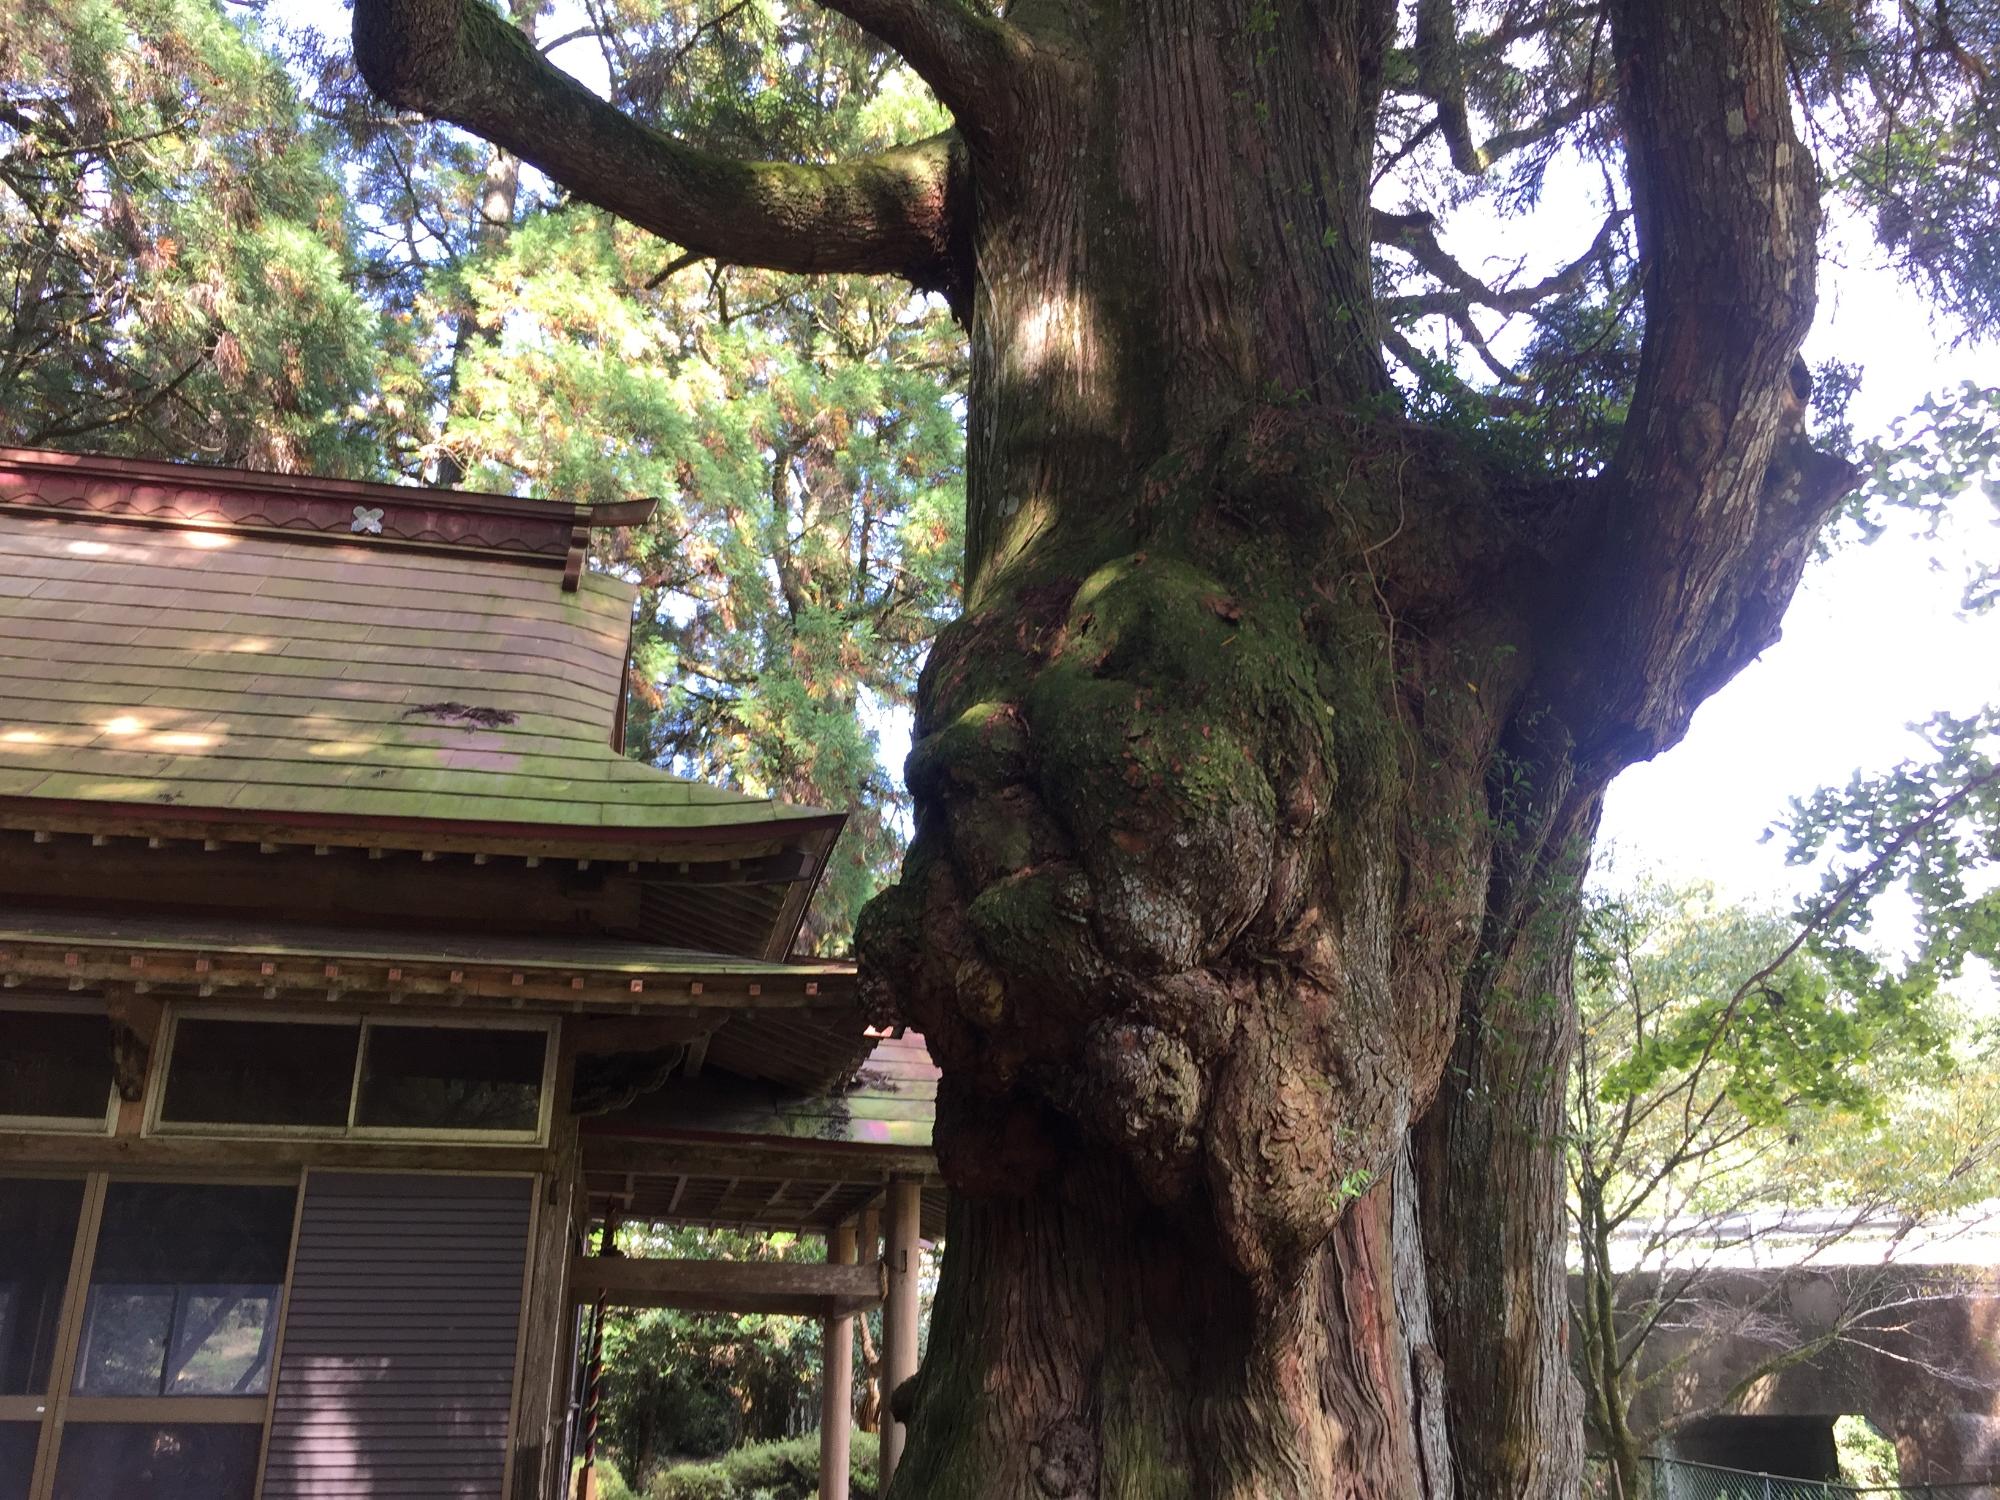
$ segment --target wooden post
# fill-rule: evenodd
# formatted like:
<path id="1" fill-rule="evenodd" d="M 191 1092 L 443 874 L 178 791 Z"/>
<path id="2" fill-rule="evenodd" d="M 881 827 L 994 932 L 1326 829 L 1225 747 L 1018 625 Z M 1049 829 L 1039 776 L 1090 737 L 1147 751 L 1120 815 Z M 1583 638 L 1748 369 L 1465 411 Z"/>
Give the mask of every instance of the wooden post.
<path id="1" fill-rule="evenodd" d="M 892 1412 L 897 1388 L 916 1373 L 918 1358 L 919 1237 L 921 1200 L 920 1184 L 899 1178 L 890 1183 L 887 1198 L 885 1257 L 887 1288 L 883 1311 L 883 1361 L 880 1467 L 882 1495 L 886 1496 L 907 1440 L 907 1427 Z"/>
<path id="2" fill-rule="evenodd" d="M 592 1308 L 585 1365 L 586 1377 L 579 1417 L 581 1458 L 575 1500 L 598 1500 L 601 1486 L 597 1470 L 597 1451 L 602 1412 L 603 1382 L 603 1342 L 608 1308 L 604 1295 L 600 1293 Z M 618 1250 L 616 1239 L 618 1225 L 615 1214 L 607 1212 L 602 1229 L 601 1251 L 602 1255 L 616 1255 Z"/>
<path id="3" fill-rule="evenodd" d="M 602 1349 L 604 1325 L 607 1309 L 601 1297 L 593 1307 L 589 1328 L 585 1389 L 579 1419 L 581 1430 L 581 1464 L 578 1472 L 575 1500 L 598 1500 L 600 1488 L 596 1462 L 597 1439 L 601 1418 L 603 1363 Z"/>
<path id="4" fill-rule="evenodd" d="M 819 1500 L 848 1500 L 850 1472 L 850 1435 L 853 1375 L 853 1316 L 843 1315 L 822 1318 L 822 1410 L 821 1414 Z M 847 1266 L 855 1263 L 856 1237 L 853 1226 L 841 1226 L 828 1233 L 828 1262 Z"/>
<path id="5" fill-rule="evenodd" d="M 864 1315 L 857 1324 L 863 1367 L 862 1373 L 864 1394 L 856 1420 L 860 1429 L 879 1436 L 881 1424 L 881 1363 L 868 1318 Z M 859 1216 L 858 1258 L 860 1265 L 881 1270 L 882 1263 L 880 1208 L 872 1202 Z"/>
<path id="6" fill-rule="evenodd" d="M 583 1184 L 579 1124 L 567 1107 L 573 1085 L 575 1053 L 566 1024 L 559 1035 L 553 1107 L 551 1111 L 550 1167 L 539 1180 L 541 1194 L 527 1269 L 526 1304 L 518 1349 L 511 1477 L 505 1500 L 553 1500 L 569 1493 L 568 1476 L 562 1471 L 575 1323 L 568 1282 L 577 1236 L 579 1199 Z"/>

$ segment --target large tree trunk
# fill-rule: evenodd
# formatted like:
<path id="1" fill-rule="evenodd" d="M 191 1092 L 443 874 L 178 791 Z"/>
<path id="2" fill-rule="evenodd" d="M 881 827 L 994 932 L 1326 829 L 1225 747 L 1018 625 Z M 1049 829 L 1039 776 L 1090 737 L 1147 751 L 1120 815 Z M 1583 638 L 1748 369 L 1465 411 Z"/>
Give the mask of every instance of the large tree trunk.
<path id="1" fill-rule="evenodd" d="M 1270 1500 L 1348 1496 L 1572 1497 L 1581 1417 L 1565 1349 L 1559 1132 L 1576 896 L 1606 781 L 1679 737 L 1695 704 L 1772 639 L 1815 530 L 1849 479 L 1787 427 L 1788 371 L 1811 316 L 1815 213 L 1809 167 L 1793 133 L 1771 0 L 1636 0 L 1613 11 L 1646 284 L 1646 352 L 1622 446 L 1602 477 L 1573 482 L 1509 472 L 1474 440 L 1401 421 L 1379 359 L 1370 258 L 1374 117 L 1396 9 L 1390 0 L 1012 0 L 1003 23 L 948 0 L 826 0 L 897 44 L 958 115 L 959 131 L 907 151 L 824 168 L 729 164 L 643 132 L 531 60 L 468 0 L 359 0 L 356 51 L 378 89 L 491 134 L 590 198 L 707 252 L 784 268 L 893 270 L 948 295 L 971 329 L 967 612 L 937 643 L 921 687 L 910 775 L 917 829 L 901 882 L 867 910 L 858 935 L 865 981 L 885 1012 L 922 1026 L 943 1068 L 937 1147 L 955 1200 L 943 1279 L 894 1500 Z"/>
<path id="2" fill-rule="evenodd" d="M 945 1070 L 939 1145 L 958 1206 L 900 1496 L 1444 1496 L 1440 1356 L 1407 1330 L 1428 1316 L 1415 1191 L 1392 1170 L 1439 1084 L 1481 935 L 1496 835 L 1487 774 L 1525 681 L 1540 568 L 1497 569 L 1472 591 L 1451 548 L 1453 525 L 1483 512 L 1542 518 L 1573 503 L 1568 486 L 1520 485 L 1389 419 L 1369 300 L 1369 167 L 1388 8 L 1150 0 L 1097 19 L 1023 99 L 1034 148 L 1008 170 L 977 170 L 968 614 L 937 645 L 923 685 L 910 776 L 920 815 L 903 883 L 863 920 L 862 959 L 885 996 L 923 1027 Z M 1514 1338 L 1529 1397 L 1511 1419 L 1537 1492 L 1556 1495 L 1574 1476 L 1573 1407 L 1561 1361 L 1559 1262 L 1552 1306 Z M 1561 1224 L 1546 1188 L 1519 1233 L 1545 1260 Z"/>
<path id="3" fill-rule="evenodd" d="M 968 613 L 937 645 L 922 691 L 910 775 L 919 821 L 903 882 L 863 920 L 862 960 L 883 998 L 923 1028 L 944 1067 L 940 1151 L 958 1203 L 900 1500 L 929 1497 L 1571 1496 L 1579 1479 L 1581 1404 L 1568 1368 L 1559 1133 L 1576 897 L 1605 780 L 1680 724 L 1601 723 L 1606 675 L 1659 673 L 1629 693 L 1680 703 L 1684 662 L 1638 645 L 1611 665 L 1591 658 L 1614 623 L 1641 640 L 1676 628 L 1689 599 L 1663 591 L 1648 619 L 1627 618 L 1631 593 L 1564 615 L 1565 570 L 1601 544 L 1603 493 L 1496 473 L 1460 444 L 1388 420 L 1367 288 L 1370 148 L 1390 8 L 1142 0 L 1063 31 L 1072 9 L 1021 3 L 1010 19 L 1063 38 L 1063 57 L 1022 91 L 1021 156 L 976 161 Z M 1782 379 L 1804 324 L 1793 319 L 1751 372 L 1769 412 L 1745 462 L 1770 462 Z M 1391 1170 L 1418 1120 L 1421 1193 Z"/>
<path id="4" fill-rule="evenodd" d="M 1126 1176 L 1080 1155 L 1032 1198 L 955 1197 L 947 1258 L 919 1395 L 915 1435 L 895 1491 L 942 1500 L 992 1496 L 1096 1497 L 1361 1495 L 1422 1497 L 1451 1492 L 1427 1482 L 1407 1351 L 1396 1306 L 1391 1203 L 1382 1190 L 1362 1195 L 1288 1283 L 1261 1293 L 1216 1248 L 1215 1237 L 1150 1202 Z"/>

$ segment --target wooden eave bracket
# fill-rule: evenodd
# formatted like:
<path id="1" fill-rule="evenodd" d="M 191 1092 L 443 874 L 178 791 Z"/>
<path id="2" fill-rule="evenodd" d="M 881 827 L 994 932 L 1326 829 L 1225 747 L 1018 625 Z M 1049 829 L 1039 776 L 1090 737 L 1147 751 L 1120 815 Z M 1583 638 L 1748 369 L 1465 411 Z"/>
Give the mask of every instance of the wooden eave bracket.
<path id="1" fill-rule="evenodd" d="M 98 848 L 128 840 L 156 849 L 197 844 L 212 852 L 233 845 L 321 851 L 358 850 L 371 856 L 486 856 L 488 862 L 516 858 L 532 864 L 569 860 L 640 866 L 634 873 L 657 883 L 739 884 L 802 883 L 817 875 L 817 855 L 797 845 L 815 826 L 841 824 L 843 813 L 780 821 L 748 821 L 691 830 L 668 837 L 583 825 L 487 826 L 462 820 L 406 820 L 419 825 L 408 829 L 377 826 L 394 820 L 320 820 L 310 824 L 229 815 L 226 811 L 108 803 L 75 809 L 35 806 L 36 798 L 0 799 L 0 834 L 21 834 L 42 845 L 64 838 L 83 838 Z"/>
<path id="2" fill-rule="evenodd" d="M 132 994 L 189 988 L 201 995 L 231 994 L 236 998 L 382 999 L 394 1004 L 534 1003 L 545 1008 L 617 1014 L 629 1017 L 713 1013 L 717 1019 L 745 1010 L 812 1011 L 843 1017 L 854 1008 L 848 993 L 827 994 L 829 975 L 657 972 L 635 978 L 630 970 L 527 966 L 517 962 L 481 963 L 461 957 L 436 960 L 294 953 L 214 952 L 85 943 L 52 935 L 47 942 L 12 940 L 0 946 L 0 988 L 45 982 L 73 990 L 119 985 Z"/>

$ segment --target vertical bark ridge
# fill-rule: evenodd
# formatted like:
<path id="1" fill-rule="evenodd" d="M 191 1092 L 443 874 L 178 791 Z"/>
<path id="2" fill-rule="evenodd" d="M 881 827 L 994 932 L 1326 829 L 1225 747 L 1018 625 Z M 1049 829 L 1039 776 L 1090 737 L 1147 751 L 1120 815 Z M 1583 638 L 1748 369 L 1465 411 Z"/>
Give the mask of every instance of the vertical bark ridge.
<path id="1" fill-rule="evenodd" d="M 1452 1451 L 1461 1493 L 1561 1500 L 1575 1493 L 1581 1462 L 1581 1394 L 1568 1362 L 1568 1309 L 1564 1265 L 1566 1179 L 1561 1151 L 1562 1095 L 1571 1036 L 1571 964 L 1583 882 L 1600 806 L 1601 782 L 1578 780 L 1567 738 L 1543 711 L 1525 715 L 1534 731 L 1515 730 L 1495 760 L 1491 794 L 1495 826 L 1501 829 L 1480 949 L 1464 987 L 1458 1033 L 1441 1092 L 1417 1133 L 1425 1245 L 1449 1401 Z"/>
<path id="2" fill-rule="evenodd" d="M 1383 60 L 1394 31 L 1395 6 L 1373 0 L 1349 0 L 1341 5 L 1277 7 L 1253 2 L 1237 7 L 1234 55 L 1247 60 L 1242 87 L 1251 107 L 1237 112 L 1244 217 L 1254 229 L 1254 327 L 1269 395 L 1325 403 L 1364 401 L 1387 391 L 1372 286 L 1370 189 Z"/>
<path id="3" fill-rule="evenodd" d="M 1422 1228 L 1421 1193 L 1409 1139 L 1397 1156 L 1393 1185 L 1392 1264 L 1395 1304 L 1409 1355 L 1409 1426 L 1414 1435 L 1421 1466 L 1421 1483 L 1414 1500 L 1454 1500 L 1456 1486 L 1450 1448 L 1444 1360 L 1436 1347 Z"/>
<path id="4" fill-rule="evenodd" d="M 1375 112 L 1394 8 L 1384 0 L 1345 0 L 1327 7 L 1263 0 L 1142 0 L 1093 15 L 1091 27 L 1043 37 L 1022 92 L 1019 150 L 1004 161 L 977 161 L 972 416 L 968 432 L 968 601 L 977 604 L 997 568 L 1037 566 L 1063 514 L 1093 518 L 1107 529 L 1133 519 L 1145 470 L 1176 442 L 1259 400 L 1329 403 L 1375 399 L 1387 390 L 1372 302 L 1369 189 Z M 1022 30 L 1053 23 L 1038 7 L 1009 17 Z"/>
<path id="5" fill-rule="evenodd" d="M 1159 1214 L 1112 1162 L 1080 1156 L 1057 1193 L 1035 1200 L 955 1199 L 950 1234 L 967 1252 L 948 1259 L 933 1315 L 932 1350 L 915 1389 L 915 1431 L 895 1491 L 939 1500 L 1002 1495 L 1032 1500 L 1264 1500 L 1309 1495 L 1353 1500 L 1424 1492 L 1410 1486 L 1418 1467 L 1404 1344 L 1393 1285 L 1394 1186 L 1387 1181 L 1364 1196 L 1278 1300 L 1261 1303 L 1241 1276 Z"/>

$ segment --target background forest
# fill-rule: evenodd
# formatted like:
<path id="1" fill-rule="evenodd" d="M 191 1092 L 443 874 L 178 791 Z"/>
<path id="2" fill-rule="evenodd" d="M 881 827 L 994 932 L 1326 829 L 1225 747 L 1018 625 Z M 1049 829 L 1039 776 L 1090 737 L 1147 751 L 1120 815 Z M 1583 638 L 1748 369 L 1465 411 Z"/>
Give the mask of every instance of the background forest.
<path id="1" fill-rule="evenodd" d="M 382 106 L 352 74 L 342 12 L 198 0 L 30 0 L 0 12 L 0 442 L 598 500 L 660 496 L 656 520 L 600 561 L 640 584 L 627 749 L 680 772 L 852 814 L 804 940 L 819 951 L 846 951 L 859 908 L 896 867 L 905 831 L 900 769 L 883 763 L 883 726 L 906 710 L 930 638 L 955 609 L 963 538 L 963 336 L 944 309 L 886 281 L 718 269 L 561 193 L 482 141 Z M 1615 1283 L 1610 1240 L 1627 1226 L 1833 1204 L 1914 1225 L 1993 1196 L 2000 1111 L 1991 1010 L 1953 987 L 2000 939 L 1990 866 L 2000 815 L 1992 714 L 1932 723 L 1924 756 L 1802 802 L 1787 829 L 1797 858 L 1825 869 L 1823 890 L 1796 915 L 1717 910 L 1703 892 L 1639 886 L 1597 901 L 1582 946 L 1579 1064 L 1569 1115 L 1574 1204 L 1584 1272 Z M 776 0 L 512 0 L 512 20 L 633 113 L 751 157 L 834 158 L 943 128 L 930 94 L 842 17 Z M 1522 416 L 1470 377 L 1493 362 L 1462 302 L 1405 298 L 1391 340 L 1417 409 L 1441 422 L 1483 423 L 1573 472 L 1588 472 L 1617 422 L 1634 352 L 1629 284 L 1583 263 L 1519 367 L 1554 398 Z M 789 1322 L 654 1315 L 615 1323 L 613 1364 L 643 1374 L 613 1388 L 610 1435 L 636 1466 L 793 1434 L 812 1408 L 810 1343 Z M 1850 541 L 1912 514 L 1925 523 L 2000 463 L 1996 392 L 1972 389 L 1919 410 L 1893 445 L 1849 441 L 1873 478 L 1844 524 Z M 1589 1408 L 1600 1446 L 1639 1451 L 1622 1412 L 1635 1396 L 1616 1350 Z M 1888 892 L 1914 898 L 1910 936 L 1885 960 L 1868 920 Z M 788 1256 L 811 1247 L 709 1238 L 717 1253 Z M 1817 403 L 1837 413 L 1850 370 L 1828 367 Z M 1992 604 L 1996 573 L 1974 570 L 1967 603 Z"/>

